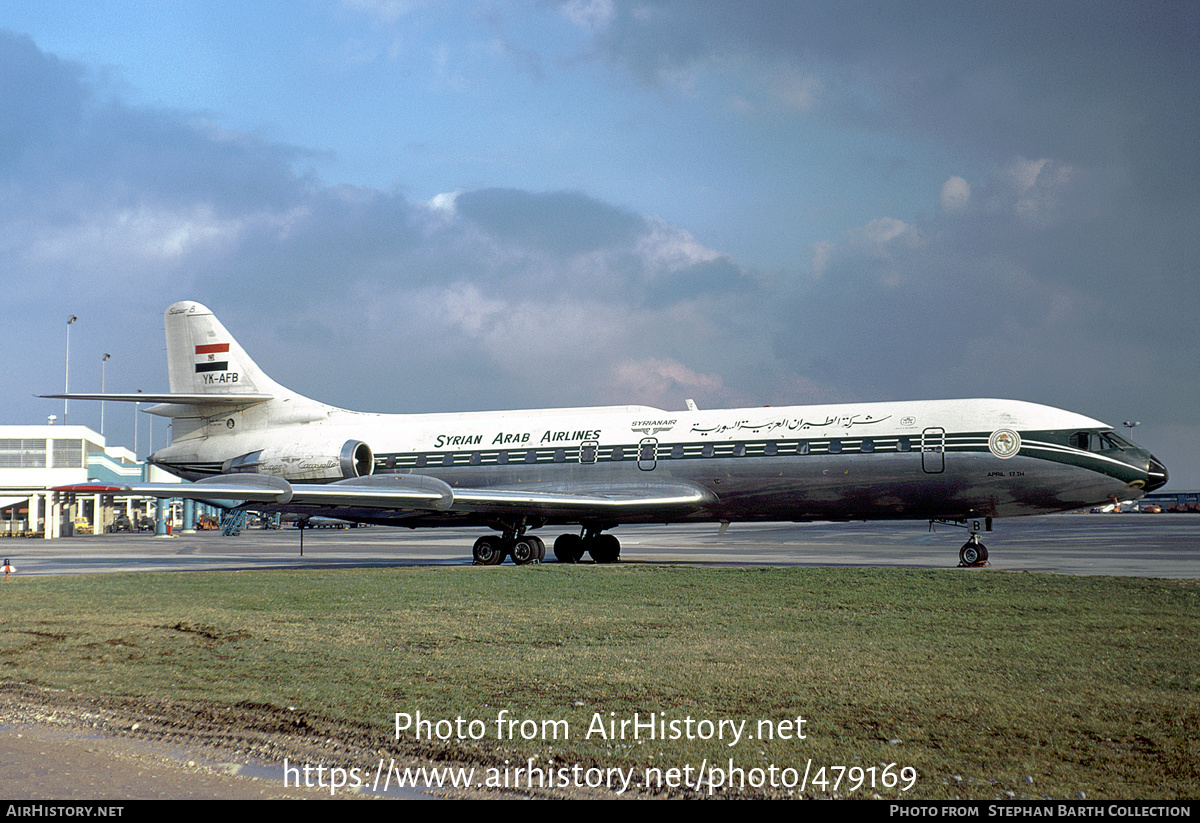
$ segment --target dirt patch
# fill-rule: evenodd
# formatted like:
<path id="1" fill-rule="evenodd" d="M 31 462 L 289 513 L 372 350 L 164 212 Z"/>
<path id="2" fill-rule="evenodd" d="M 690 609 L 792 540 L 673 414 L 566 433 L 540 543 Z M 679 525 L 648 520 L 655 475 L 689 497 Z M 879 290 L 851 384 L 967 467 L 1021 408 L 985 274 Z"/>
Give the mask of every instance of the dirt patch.
<path id="1" fill-rule="evenodd" d="M 318 788 L 317 766 L 359 767 L 362 776 L 374 781 L 377 764 L 408 769 L 475 768 L 479 773 L 504 761 L 502 751 L 467 760 L 445 758 L 445 753 L 422 751 L 382 742 L 362 727 L 280 707 L 250 703 L 222 706 L 153 698 L 91 697 L 18 683 L 0 682 L 0 704 L 7 729 L 1 749 L 6 749 L 0 778 L 7 796 L 16 799 L 154 799 L 331 797 L 326 771 L 319 776 L 324 785 Z M 609 790 L 531 788 L 517 791 L 485 788 L 429 788 L 409 791 L 399 796 L 459 798 L 614 798 Z M 286 757 L 289 764 L 310 764 L 311 789 L 284 787 L 282 767 Z M 331 794 L 340 799 L 377 796 L 346 790 Z"/>

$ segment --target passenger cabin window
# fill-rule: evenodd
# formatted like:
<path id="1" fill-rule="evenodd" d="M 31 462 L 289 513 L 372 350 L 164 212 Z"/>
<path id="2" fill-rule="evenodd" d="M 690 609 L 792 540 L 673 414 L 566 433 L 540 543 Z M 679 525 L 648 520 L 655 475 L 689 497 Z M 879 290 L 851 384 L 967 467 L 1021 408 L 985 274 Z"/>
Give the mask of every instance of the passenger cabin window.
<path id="1" fill-rule="evenodd" d="M 842 442 L 838 439 L 834 439 L 829 442 L 828 448 L 828 452 L 834 454 L 841 453 L 842 449 Z"/>
<path id="2" fill-rule="evenodd" d="M 861 444 L 860 450 L 864 453 L 869 453 L 874 451 L 875 447 L 874 443 L 872 439 L 862 439 Z"/>
<path id="3" fill-rule="evenodd" d="M 807 440 L 798 442 L 796 452 L 799 455 L 806 455 L 810 453 L 810 444 Z"/>
<path id="4" fill-rule="evenodd" d="M 778 452 L 778 448 L 776 442 L 770 441 L 765 444 L 764 450 L 764 454 L 768 456 L 775 456 Z"/>

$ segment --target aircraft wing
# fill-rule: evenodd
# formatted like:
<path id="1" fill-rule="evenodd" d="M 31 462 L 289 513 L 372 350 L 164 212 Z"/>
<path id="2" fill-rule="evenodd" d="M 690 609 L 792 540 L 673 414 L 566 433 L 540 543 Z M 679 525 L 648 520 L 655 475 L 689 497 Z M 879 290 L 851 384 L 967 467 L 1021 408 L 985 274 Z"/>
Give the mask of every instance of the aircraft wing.
<path id="1" fill-rule="evenodd" d="M 591 515 L 613 517 L 626 513 L 660 510 L 694 510 L 717 499 L 712 492 L 696 484 L 678 480 L 634 483 L 565 483 L 523 484 L 518 487 L 454 488 L 436 478 L 423 475 L 372 475 L 323 484 L 297 484 L 269 475 L 245 473 L 215 476 L 193 483 L 138 483 L 121 486 L 97 483 L 58 487 L 54 491 L 84 494 L 127 494 L 165 498 L 195 499 L 229 507 L 256 503 L 287 508 L 378 510 L 381 517 L 400 512 L 444 512 L 498 516 L 528 514 L 571 518 Z"/>

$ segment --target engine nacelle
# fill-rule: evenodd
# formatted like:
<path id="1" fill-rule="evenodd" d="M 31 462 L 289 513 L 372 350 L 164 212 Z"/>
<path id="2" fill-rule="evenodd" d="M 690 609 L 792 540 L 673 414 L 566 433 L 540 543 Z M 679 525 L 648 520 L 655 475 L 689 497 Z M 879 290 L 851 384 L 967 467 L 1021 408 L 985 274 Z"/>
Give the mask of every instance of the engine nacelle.
<path id="1" fill-rule="evenodd" d="M 347 440 L 339 447 L 326 441 L 300 442 L 278 446 L 272 446 L 227 460 L 222 466 L 222 473 L 254 473 L 278 476 L 290 481 L 320 481 L 337 480 L 372 475 L 374 470 L 374 459 L 372 449 L 363 441 Z"/>

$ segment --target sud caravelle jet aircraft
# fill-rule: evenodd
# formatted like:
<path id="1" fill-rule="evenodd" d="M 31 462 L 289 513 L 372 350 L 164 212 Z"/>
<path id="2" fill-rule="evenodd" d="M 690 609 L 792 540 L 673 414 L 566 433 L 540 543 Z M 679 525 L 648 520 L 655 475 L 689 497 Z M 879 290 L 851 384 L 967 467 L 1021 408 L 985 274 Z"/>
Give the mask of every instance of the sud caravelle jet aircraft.
<path id="1" fill-rule="evenodd" d="M 621 524 L 752 521 L 911 519 L 973 524 L 959 559 L 964 566 L 986 562 L 987 550 L 978 540 L 979 520 L 1062 511 L 1135 498 L 1166 483 L 1167 471 L 1150 453 L 1116 434 L 1111 426 L 1078 414 L 1028 402 L 988 399 L 940 400 L 712 410 L 667 411 L 642 405 L 469 413 L 381 415 L 346 411 L 298 395 L 268 378 L 205 305 L 185 300 L 165 311 L 170 394 L 78 394 L 45 397 L 155 402 L 147 411 L 173 419 L 173 442 L 148 460 L 194 484 L 83 485 L 59 490 L 207 500 L 224 505 L 397 526 L 479 525 L 500 533 L 481 536 L 472 549 L 476 564 L 529 563 L 545 557 L 545 542 L 531 531 L 548 526 L 579 527 L 553 541 L 557 559 L 574 563 L 587 552 L 598 563 L 618 561 L 621 544 L 607 531 Z"/>

